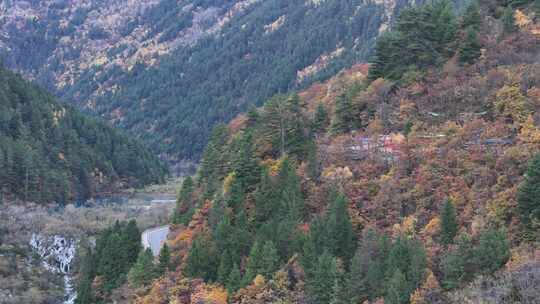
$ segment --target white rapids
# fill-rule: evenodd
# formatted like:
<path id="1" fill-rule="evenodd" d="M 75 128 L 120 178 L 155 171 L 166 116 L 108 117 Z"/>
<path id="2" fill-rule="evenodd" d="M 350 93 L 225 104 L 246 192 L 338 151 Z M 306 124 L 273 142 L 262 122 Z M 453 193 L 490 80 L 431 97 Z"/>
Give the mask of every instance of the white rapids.
<path id="1" fill-rule="evenodd" d="M 31 248 L 40 256 L 43 266 L 48 270 L 54 273 L 62 274 L 64 279 L 64 287 L 65 295 L 63 304 L 74 304 L 77 295 L 73 283 L 73 279 L 71 275 L 71 264 L 74 259 L 76 251 L 76 241 L 72 239 L 67 239 L 58 235 L 47 237 L 37 234 L 33 234 L 30 243 Z"/>

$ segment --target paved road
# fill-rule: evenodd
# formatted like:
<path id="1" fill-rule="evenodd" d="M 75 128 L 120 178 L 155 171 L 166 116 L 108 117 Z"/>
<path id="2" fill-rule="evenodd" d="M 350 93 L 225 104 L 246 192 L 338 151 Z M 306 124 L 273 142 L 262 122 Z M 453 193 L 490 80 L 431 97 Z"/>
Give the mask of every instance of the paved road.
<path id="1" fill-rule="evenodd" d="M 166 226 L 158 227 L 146 230 L 142 234 L 142 244 L 145 249 L 150 248 L 154 256 L 158 256 L 163 243 L 167 240 L 167 236 L 170 230 L 168 225 Z"/>

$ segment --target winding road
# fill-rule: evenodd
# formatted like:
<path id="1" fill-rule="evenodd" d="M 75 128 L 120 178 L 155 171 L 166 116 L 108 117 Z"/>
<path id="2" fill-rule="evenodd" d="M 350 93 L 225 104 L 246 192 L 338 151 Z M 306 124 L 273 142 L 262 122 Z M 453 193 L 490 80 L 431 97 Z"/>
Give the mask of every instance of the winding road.
<path id="1" fill-rule="evenodd" d="M 162 246 L 167 239 L 167 236 L 170 230 L 169 225 L 153 228 L 145 230 L 142 234 L 141 240 L 142 242 L 143 248 L 150 248 L 154 256 L 158 256 Z"/>

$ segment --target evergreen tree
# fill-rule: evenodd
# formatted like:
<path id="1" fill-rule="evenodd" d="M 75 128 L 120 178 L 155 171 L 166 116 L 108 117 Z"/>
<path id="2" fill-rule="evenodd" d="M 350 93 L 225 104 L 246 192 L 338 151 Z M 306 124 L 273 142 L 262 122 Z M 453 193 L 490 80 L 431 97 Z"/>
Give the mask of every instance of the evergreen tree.
<path id="1" fill-rule="evenodd" d="M 459 60 L 463 63 L 472 64 L 480 57 L 481 53 L 481 46 L 478 40 L 477 33 L 475 29 L 471 27 L 469 27 L 466 32 L 465 40 L 463 41 L 459 50 Z"/>
<path id="2" fill-rule="evenodd" d="M 335 111 L 334 116 L 332 123 L 331 129 L 334 134 L 338 134 L 350 132 L 352 130 L 352 126 L 355 120 L 352 102 L 350 98 L 344 94 L 340 94 L 336 99 Z"/>
<path id="3" fill-rule="evenodd" d="M 223 178 L 227 171 L 228 162 L 226 160 L 226 154 L 224 150 L 228 139 L 228 129 L 226 125 L 222 124 L 218 124 L 213 130 L 208 143 L 202 156 L 201 162 L 198 173 L 198 181 L 205 186 L 205 197 L 208 198 L 212 196 L 217 189 L 220 180 Z"/>
<path id="4" fill-rule="evenodd" d="M 255 154 L 253 139 L 251 132 L 247 132 L 242 135 L 240 142 L 240 148 L 237 154 L 236 159 L 234 163 L 234 170 L 237 181 L 239 182 L 243 190 L 248 191 L 252 191 L 259 181 L 260 177 L 261 171 L 257 157 Z"/>
<path id="5" fill-rule="evenodd" d="M 99 255 L 98 274 L 103 276 L 105 282 L 103 287 L 107 292 L 119 286 L 122 282 L 123 275 L 125 274 L 126 264 L 125 258 L 126 256 L 126 250 L 123 248 L 121 238 L 117 233 L 113 233 L 108 237 L 106 238 L 104 246 L 100 256 Z"/>
<path id="6" fill-rule="evenodd" d="M 171 254 L 168 246 L 165 242 L 160 250 L 160 252 L 158 260 L 159 262 L 158 267 L 158 271 L 160 274 L 164 274 L 165 272 L 169 270 L 171 261 L 170 262 L 171 256 Z"/>
<path id="7" fill-rule="evenodd" d="M 218 268 L 217 280 L 224 285 L 228 282 L 229 276 L 233 267 L 233 265 L 231 257 L 227 249 L 221 254 L 220 259 L 220 264 Z"/>
<path id="8" fill-rule="evenodd" d="M 379 235 L 374 229 L 368 228 L 365 232 L 353 258 L 351 261 L 350 272 L 350 291 L 353 301 L 362 303 L 366 300 L 371 301 L 382 295 L 386 269 L 386 262 L 390 245 L 387 237 Z"/>
<path id="9" fill-rule="evenodd" d="M 199 235 L 193 242 L 187 258 L 185 270 L 186 275 L 193 278 L 201 278 L 208 282 L 209 281 L 214 281 L 217 277 L 217 271 L 219 260 L 217 256 L 215 246 L 210 238 L 204 235 Z"/>
<path id="10" fill-rule="evenodd" d="M 304 237 L 303 241 L 301 254 L 300 259 L 300 263 L 305 273 L 306 277 L 313 277 L 318 258 L 317 251 L 314 240 L 311 233 Z"/>
<path id="11" fill-rule="evenodd" d="M 189 213 L 189 211 L 192 207 L 192 199 L 194 189 L 194 185 L 192 177 L 188 176 L 183 180 L 181 189 L 179 193 L 177 198 L 176 207 L 174 211 L 172 220 L 173 224 L 179 224 L 181 223 L 185 225 L 189 223 L 190 217 L 188 220 L 188 216 L 184 216 Z"/>
<path id="12" fill-rule="evenodd" d="M 470 3 L 467 7 L 463 15 L 461 23 L 461 28 L 463 29 L 467 29 L 471 28 L 477 32 L 480 28 L 481 22 L 480 9 L 477 1 L 475 0 Z"/>
<path id="13" fill-rule="evenodd" d="M 393 304 L 408 304 L 409 300 L 410 292 L 407 280 L 404 274 L 397 268 L 393 273 L 389 280 L 385 289 L 384 303 Z"/>
<path id="14" fill-rule="evenodd" d="M 315 112 L 312 125 L 312 131 L 317 134 L 317 133 L 321 133 L 325 131 L 328 126 L 329 122 L 329 119 L 327 111 L 325 105 L 322 103 L 318 103 Z"/>
<path id="15" fill-rule="evenodd" d="M 235 213 L 240 212 L 243 206 L 244 199 L 246 194 L 246 190 L 244 188 L 242 181 L 235 176 L 234 174 L 233 178 L 234 178 L 230 187 L 230 189 L 227 198 L 227 206 L 232 209 Z"/>
<path id="16" fill-rule="evenodd" d="M 520 215 L 521 222 L 530 229 L 532 223 L 540 221 L 540 154 L 536 154 L 531 161 L 527 169 L 525 176 L 525 180 L 522 184 L 519 189 L 517 200 L 518 200 L 518 208 Z"/>
<path id="17" fill-rule="evenodd" d="M 272 241 L 266 241 L 262 248 L 262 256 L 260 268 L 259 273 L 265 276 L 266 279 L 269 279 L 277 269 L 279 265 L 279 258 L 277 250 L 275 246 Z"/>
<path id="18" fill-rule="evenodd" d="M 458 231 L 457 217 L 454 205 L 451 200 L 447 199 L 444 204 L 441 214 L 440 219 L 441 217 L 441 244 L 447 245 L 452 243 Z"/>
<path id="19" fill-rule="evenodd" d="M 505 231 L 490 229 L 481 233 L 478 246 L 475 249 L 474 254 L 477 266 L 482 273 L 487 274 L 491 274 L 504 266 L 510 257 L 510 245 Z"/>
<path id="20" fill-rule="evenodd" d="M 257 223 L 261 223 L 271 219 L 275 213 L 279 211 L 278 209 L 279 207 L 278 194 L 275 186 L 270 176 L 267 168 L 263 168 L 261 176 L 261 181 L 259 185 L 257 190 L 254 195 L 255 201 L 255 216 Z"/>
<path id="21" fill-rule="evenodd" d="M 348 287 L 350 286 L 350 282 L 349 282 L 347 274 L 342 267 L 337 267 L 336 278 L 334 283 L 333 292 L 333 296 L 330 304 L 351 304 L 351 299 Z"/>
<path id="22" fill-rule="evenodd" d="M 424 279 L 427 262 L 426 254 L 421 242 L 402 237 L 398 237 L 392 245 L 388 255 L 387 263 L 386 267 L 387 271 L 386 277 L 387 283 L 393 280 L 397 280 L 395 272 L 396 270 L 400 270 L 400 275 L 404 275 L 407 289 L 407 298 L 408 300 L 408 295 L 418 288 Z"/>
<path id="23" fill-rule="evenodd" d="M 514 32 L 517 30 L 517 26 L 515 24 L 514 11 L 511 6 L 510 4 L 504 11 L 502 16 L 502 20 L 504 31 L 506 34 Z"/>
<path id="24" fill-rule="evenodd" d="M 258 110 L 254 105 L 250 105 L 246 114 L 247 118 L 246 126 L 249 128 L 256 128 L 258 125 L 260 121 L 260 115 Z"/>
<path id="25" fill-rule="evenodd" d="M 77 285 L 77 297 L 74 304 L 91 304 L 95 302 L 95 301 L 92 289 L 92 283 L 94 278 L 96 274 L 95 269 L 95 257 L 90 248 L 83 248 L 81 258 L 81 267 L 79 272 L 80 274 L 80 279 Z"/>
<path id="26" fill-rule="evenodd" d="M 307 125 L 306 123 L 306 119 L 303 115 L 300 103 L 300 97 L 296 94 L 294 94 L 287 99 L 287 108 L 289 109 L 288 118 L 289 129 L 288 131 L 289 135 L 287 136 L 286 143 L 288 153 L 292 155 L 301 160 L 305 159 L 306 149 L 309 142 L 308 134 L 306 129 Z"/>
<path id="27" fill-rule="evenodd" d="M 378 38 L 375 50 L 375 57 L 369 72 L 368 79 L 373 80 L 383 78 L 394 80 L 401 80 L 404 74 L 421 71 L 431 66 L 438 66 L 453 54 L 453 46 L 456 36 L 457 26 L 451 2 L 443 0 L 402 10 L 399 16 L 394 29 L 390 32 Z"/>
<path id="28" fill-rule="evenodd" d="M 234 233 L 233 237 L 231 241 L 234 244 L 237 251 L 240 256 L 244 256 L 248 254 L 251 245 L 253 241 L 253 239 L 249 229 L 249 224 L 246 212 L 245 210 L 241 210 L 235 217 L 234 226 Z"/>
<path id="29" fill-rule="evenodd" d="M 156 271 L 155 266 L 153 263 L 153 255 L 149 247 L 145 250 L 141 251 L 138 257 L 137 261 L 133 266 L 128 275 L 129 281 L 132 285 L 137 287 L 146 285 L 150 283 L 154 279 L 156 275 Z"/>
<path id="30" fill-rule="evenodd" d="M 442 287 L 446 289 L 452 289 L 457 287 L 460 283 L 468 281 L 474 273 L 474 260 L 472 243 L 468 235 L 463 235 L 458 240 L 455 249 L 447 252 L 441 260 L 441 270 L 443 274 L 442 282 Z"/>
<path id="31" fill-rule="evenodd" d="M 263 260 L 264 254 L 263 249 L 263 245 L 257 239 L 251 248 L 249 256 L 246 267 L 244 278 L 244 284 L 249 284 L 256 276 L 256 275 L 260 273 L 263 268 Z"/>
<path id="32" fill-rule="evenodd" d="M 292 221 L 297 222 L 303 218 L 305 210 L 304 199 L 301 191 L 299 178 L 295 172 L 295 168 L 291 163 L 289 159 L 285 157 L 282 161 L 278 179 L 277 187 L 281 190 L 279 195 L 280 209 L 283 215 Z"/>
<path id="33" fill-rule="evenodd" d="M 241 275 L 240 270 L 237 264 L 235 262 L 230 273 L 228 277 L 226 286 L 230 293 L 234 292 L 235 291 L 241 287 L 242 278 Z"/>
<path id="34" fill-rule="evenodd" d="M 326 247 L 336 256 L 345 260 L 346 265 L 354 253 L 354 248 L 356 247 L 356 243 L 348 210 L 348 201 L 344 194 L 332 188 L 329 195 L 330 207 L 326 221 L 326 226 L 325 230 L 328 234 L 327 240 L 330 242 Z"/>
<path id="35" fill-rule="evenodd" d="M 123 230 L 122 236 L 122 241 L 125 247 L 125 251 L 127 255 L 126 258 L 126 265 L 127 267 L 125 271 L 128 271 L 130 266 L 135 263 L 141 250 L 141 233 L 139 229 L 135 220 L 130 220 L 127 224 Z"/>
<path id="36" fill-rule="evenodd" d="M 330 253 L 326 252 L 318 258 L 312 277 L 311 276 L 306 277 L 306 286 L 310 303 L 317 304 L 327 304 L 331 302 L 335 294 L 333 294 L 337 271 L 336 260 Z"/>
<path id="37" fill-rule="evenodd" d="M 266 102 L 263 109 L 261 133 L 259 139 L 261 143 L 271 146 L 271 152 L 274 157 L 279 157 L 283 156 L 287 153 L 295 156 L 300 159 L 303 159 L 306 146 L 308 139 L 305 128 L 305 121 L 300 106 L 300 100 L 297 94 L 288 97 L 278 95 Z"/>

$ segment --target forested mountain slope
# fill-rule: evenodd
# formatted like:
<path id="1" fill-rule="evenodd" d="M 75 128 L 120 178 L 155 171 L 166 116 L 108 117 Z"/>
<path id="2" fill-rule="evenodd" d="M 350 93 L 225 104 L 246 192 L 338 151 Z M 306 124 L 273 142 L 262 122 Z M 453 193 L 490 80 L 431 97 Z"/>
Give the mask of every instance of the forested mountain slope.
<path id="1" fill-rule="evenodd" d="M 538 15 L 540 6 L 533 1 L 505 2 L 487 1 L 469 6 L 462 15 L 455 16 L 448 2 L 440 1 L 402 12 L 394 29 L 378 41 L 373 65 L 358 65 L 323 83 L 314 85 L 297 95 L 276 95 L 258 109 L 253 108 L 226 125 L 216 127 L 206 148 L 197 177 L 185 179 L 173 217 L 170 237 L 157 262 L 141 253 L 128 274 L 128 282 L 120 292 L 134 303 L 283 303 L 338 304 L 381 303 L 390 304 L 537 303 L 540 280 L 539 250 L 540 194 L 540 36 Z M 120 299 L 117 293 L 90 293 L 86 303 Z M 98 275 L 90 279 L 98 289 L 103 278 Z"/>
<path id="2" fill-rule="evenodd" d="M 16 199 L 41 203 L 83 201 L 93 195 L 122 187 L 142 185 L 161 182 L 167 171 L 160 161 L 141 144 L 118 131 L 95 119 L 87 117 L 68 106 L 58 103 L 53 96 L 4 68 L 0 69 L 0 201 L 11 201 Z"/>
<path id="3" fill-rule="evenodd" d="M 44 1 L 3 1 L 0 23 L 0 50 L 8 67 L 14 68 L 49 88 L 66 101 L 74 101 L 81 107 L 101 115 L 147 140 L 156 151 L 168 153 L 172 160 L 187 159 L 198 160 L 214 123 L 228 121 L 253 104 L 259 105 L 274 94 L 305 86 L 316 80 L 323 79 L 356 62 L 366 61 L 371 53 L 376 37 L 392 24 L 397 14 L 403 7 L 424 1 L 387 0 L 381 1 L 353 0 L 297 1 L 281 0 L 262 1 L 254 0 L 190 0 L 116 1 L 48 0 Z M 457 10 L 463 1 L 455 1 Z"/>

